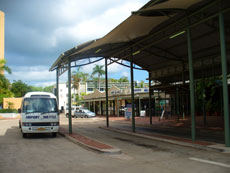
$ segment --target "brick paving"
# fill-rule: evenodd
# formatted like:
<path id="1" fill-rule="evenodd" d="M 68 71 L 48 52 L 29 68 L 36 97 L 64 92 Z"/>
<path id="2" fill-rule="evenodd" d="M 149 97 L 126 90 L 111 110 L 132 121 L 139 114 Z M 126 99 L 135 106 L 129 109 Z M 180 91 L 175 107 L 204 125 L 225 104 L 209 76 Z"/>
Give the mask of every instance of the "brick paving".
<path id="1" fill-rule="evenodd" d="M 153 118 L 152 116 L 152 125 L 150 125 L 150 122 L 149 117 L 135 117 L 135 122 L 136 126 L 144 126 L 149 127 L 155 129 L 160 129 L 169 131 L 173 130 L 174 132 L 178 131 L 178 132 L 187 130 L 188 134 L 191 129 L 191 121 L 190 117 L 185 117 L 184 119 L 180 119 L 178 120 L 177 116 L 170 117 L 166 120 L 165 118 L 160 120 L 159 117 L 154 116 Z M 224 121 L 223 117 L 219 116 L 207 116 L 207 120 L 205 125 L 202 116 L 197 116 L 196 119 L 196 129 L 198 133 L 205 132 L 210 134 L 214 134 L 215 133 L 222 136 L 224 135 Z M 213 145 L 217 143 L 215 143 L 203 141 L 202 138 L 200 140 L 192 141 L 192 140 L 188 138 L 178 137 L 170 135 L 170 132 L 168 135 L 162 134 L 150 133 L 146 133 L 142 131 L 138 131 L 135 133 L 140 134 L 161 138 L 170 140 L 183 142 L 200 145 L 205 146 Z M 129 124 L 131 125 L 132 123 L 131 119 L 128 120 L 123 117 L 109 117 L 109 121 L 114 122 Z M 132 129 L 122 128 L 117 127 L 115 129 L 123 131 L 132 132 Z"/>
<path id="2" fill-rule="evenodd" d="M 202 116 L 196 116 L 196 129 L 200 129 L 214 131 L 224 131 L 224 120 L 223 116 L 207 116 L 206 124 L 204 124 Z M 154 116 L 153 118 L 152 116 L 152 123 L 154 126 L 165 127 L 178 127 L 191 128 L 191 118 L 186 116 L 184 119 L 177 119 L 177 116 L 174 116 L 167 119 L 164 118 L 164 119 L 159 120 L 159 117 Z M 150 120 L 149 117 L 135 117 L 135 123 L 138 125 L 148 125 L 150 124 Z M 131 124 L 132 123 L 131 119 L 128 120 L 123 117 L 109 117 L 110 122 L 111 121 L 115 121 L 123 123 L 127 123 Z"/>
<path id="3" fill-rule="evenodd" d="M 73 134 L 69 134 L 66 129 L 65 130 L 62 126 L 60 129 L 60 132 L 66 135 L 68 135 L 73 138 L 77 140 L 79 142 L 87 146 L 92 147 L 98 149 L 113 149 L 114 147 L 108 145 L 100 142 L 98 141 L 96 141 L 85 136 L 79 134 L 75 132 Z"/>

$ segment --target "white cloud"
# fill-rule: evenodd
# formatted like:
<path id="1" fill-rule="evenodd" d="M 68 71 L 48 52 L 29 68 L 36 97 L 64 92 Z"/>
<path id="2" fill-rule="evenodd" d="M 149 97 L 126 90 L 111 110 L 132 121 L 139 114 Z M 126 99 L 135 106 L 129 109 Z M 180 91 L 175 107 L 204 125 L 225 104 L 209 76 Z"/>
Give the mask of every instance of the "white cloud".
<path id="1" fill-rule="evenodd" d="M 8 79 L 12 80 L 10 81 L 17 80 L 21 80 L 26 83 L 31 84 L 37 83 L 36 84 L 36 86 L 41 86 L 45 84 L 47 84 L 54 83 L 56 79 L 56 74 L 54 70 L 54 72 L 50 72 L 48 71 L 48 67 L 44 66 L 34 66 L 30 67 L 26 66 L 17 67 L 15 66 L 10 68 L 13 70 L 11 75 L 8 74 L 6 75 Z"/>
<path id="2" fill-rule="evenodd" d="M 130 73 L 126 71 L 124 71 L 123 73 L 122 71 L 122 76 L 129 77 L 130 75 Z"/>
<path id="3" fill-rule="evenodd" d="M 56 85 L 56 82 L 55 81 L 52 81 L 48 82 L 43 82 L 35 83 L 34 86 L 40 87 L 44 87 L 54 85 Z"/>
<path id="4" fill-rule="evenodd" d="M 82 10 L 87 3 L 86 2 L 82 3 L 81 2 L 79 7 L 78 5 L 78 10 L 72 7 L 77 6 L 73 4 L 77 2 L 76 1 L 72 2 L 73 1 L 66 1 L 68 2 L 66 7 L 62 9 L 63 13 L 65 18 L 72 21 L 72 24 L 71 24 L 57 28 L 55 32 L 54 33 L 53 37 L 55 37 L 58 39 L 62 39 L 63 37 L 67 37 L 71 39 L 82 40 L 87 41 L 85 40 L 89 40 L 96 39 L 102 37 L 109 32 L 128 17 L 129 16 L 131 15 L 131 11 L 137 10 L 143 3 L 130 1 L 126 2 L 120 4 L 115 6 L 111 6 L 103 12 L 103 11 L 99 14 L 93 15 L 91 14 L 87 16 L 86 14 L 87 12 L 87 7 L 85 12 L 82 11 Z M 81 18 L 80 20 L 76 17 L 73 16 L 79 16 L 78 11 L 79 10 L 83 12 L 79 14 L 85 16 L 83 21 Z M 92 4 L 98 5 L 98 1 L 96 1 Z M 90 1 L 91 6 L 93 1 Z M 102 4 L 106 2 L 103 2 L 102 0 Z"/>
<path id="5" fill-rule="evenodd" d="M 9 63 L 8 65 L 13 70 L 13 74 L 6 76 L 11 80 L 21 80 L 24 82 L 38 86 L 44 86 L 56 81 L 56 72 L 48 72 L 49 66 L 51 65 L 62 52 L 89 40 L 100 38 L 109 32 L 115 27 L 131 15 L 131 11 L 134 11 L 140 8 L 140 7 L 149 0 L 93 0 L 58 0 L 54 1 L 50 0 L 43 1 L 37 0 L 32 1 L 28 0 L 23 0 L 19 1 L 0 1 L 1 10 L 6 11 L 6 56 Z M 126 68 L 114 63 L 108 67 L 109 77 L 117 76 L 130 76 Z M 82 71 L 88 73 L 92 73 L 92 69 L 96 65 L 93 64 L 82 67 Z M 65 74 L 59 79 L 66 82 L 67 78 Z M 97 63 L 97 64 L 104 65 L 104 60 Z"/>

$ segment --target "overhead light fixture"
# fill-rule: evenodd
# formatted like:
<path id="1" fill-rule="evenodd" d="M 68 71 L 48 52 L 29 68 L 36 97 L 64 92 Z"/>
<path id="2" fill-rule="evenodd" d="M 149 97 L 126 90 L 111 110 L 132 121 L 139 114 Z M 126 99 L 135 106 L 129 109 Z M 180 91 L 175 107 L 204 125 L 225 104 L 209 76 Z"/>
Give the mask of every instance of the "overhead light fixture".
<path id="1" fill-rule="evenodd" d="M 97 53 L 98 53 L 102 50 L 100 49 L 99 49 L 94 52 Z"/>
<path id="2" fill-rule="evenodd" d="M 133 56 L 138 54 L 142 51 L 137 51 L 131 54 L 133 55 Z"/>
<path id="3" fill-rule="evenodd" d="M 181 32 L 175 34 L 169 37 L 171 39 L 176 37 L 185 33 L 185 31 L 181 31 Z"/>

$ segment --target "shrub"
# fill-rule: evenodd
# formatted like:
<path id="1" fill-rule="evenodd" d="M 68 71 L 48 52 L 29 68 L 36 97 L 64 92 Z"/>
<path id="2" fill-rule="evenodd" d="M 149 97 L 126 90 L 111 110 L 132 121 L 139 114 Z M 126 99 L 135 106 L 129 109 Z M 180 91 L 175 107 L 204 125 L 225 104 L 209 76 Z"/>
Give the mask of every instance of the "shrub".
<path id="1" fill-rule="evenodd" d="M 15 109 L 2 109 L 1 111 L 0 109 L 0 113 L 17 113 L 19 112 Z"/>

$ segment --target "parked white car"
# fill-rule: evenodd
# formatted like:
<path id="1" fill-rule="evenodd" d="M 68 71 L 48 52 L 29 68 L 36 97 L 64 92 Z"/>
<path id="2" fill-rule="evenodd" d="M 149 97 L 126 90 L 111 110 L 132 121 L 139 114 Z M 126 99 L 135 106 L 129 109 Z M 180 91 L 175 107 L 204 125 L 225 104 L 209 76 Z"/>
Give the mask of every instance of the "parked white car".
<path id="1" fill-rule="evenodd" d="M 74 116 L 75 111 L 79 110 L 81 107 L 82 106 L 72 106 L 71 109 L 71 114 L 73 118 Z M 67 118 L 69 117 L 69 113 L 67 112 L 69 112 L 68 107 L 66 107 L 65 114 Z"/>
<path id="2" fill-rule="evenodd" d="M 88 118 L 95 117 L 96 116 L 94 112 L 92 112 L 87 109 L 78 109 L 80 110 L 76 110 L 74 113 L 74 117 L 77 118 Z"/>

